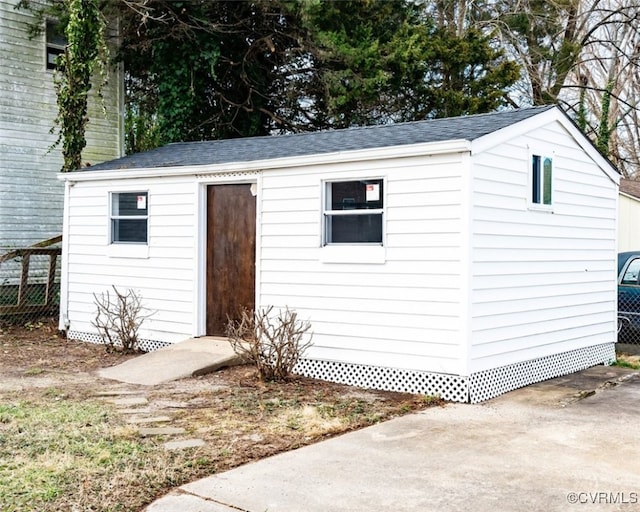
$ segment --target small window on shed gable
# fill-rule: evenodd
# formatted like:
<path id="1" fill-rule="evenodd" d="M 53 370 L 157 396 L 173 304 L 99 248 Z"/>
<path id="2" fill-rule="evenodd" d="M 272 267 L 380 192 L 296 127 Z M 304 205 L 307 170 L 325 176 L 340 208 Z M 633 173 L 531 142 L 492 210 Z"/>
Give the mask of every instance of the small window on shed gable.
<path id="1" fill-rule="evenodd" d="M 553 177 L 553 157 L 539 154 L 533 154 L 531 162 L 531 203 L 537 205 L 552 206 Z"/>
<path id="2" fill-rule="evenodd" d="M 148 196 L 147 192 L 115 192 L 111 194 L 111 212 L 110 217 L 111 231 L 110 240 L 112 244 L 147 244 L 148 238 L 148 206 L 147 202 Z"/>
<path id="3" fill-rule="evenodd" d="M 56 69 L 56 60 L 58 56 L 64 53 L 67 42 L 60 23 L 54 20 L 46 20 L 46 69 L 51 70 Z"/>
<path id="4" fill-rule="evenodd" d="M 324 228 L 323 240 L 324 245 L 337 244 L 363 244 L 382 245 L 383 241 L 384 184 L 382 179 L 366 179 L 325 183 Z"/>

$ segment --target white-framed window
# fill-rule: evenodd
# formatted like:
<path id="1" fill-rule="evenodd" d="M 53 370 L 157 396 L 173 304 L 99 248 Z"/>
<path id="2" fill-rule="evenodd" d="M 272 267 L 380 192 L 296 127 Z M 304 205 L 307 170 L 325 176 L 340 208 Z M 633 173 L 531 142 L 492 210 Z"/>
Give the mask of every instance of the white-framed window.
<path id="1" fill-rule="evenodd" d="M 530 164 L 531 168 L 530 172 L 531 180 L 530 201 L 531 205 L 549 208 L 553 205 L 553 158 L 552 154 L 548 154 L 532 152 Z"/>
<path id="2" fill-rule="evenodd" d="M 56 60 L 58 56 L 64 53 L 67 44 L 67 40 L 62 30 L 61 24 L 58 21 L 50 19 L 46 21 L 46 70 L 52 70 L 56 69 Z"/>
<path id="3" fill-rule="evenodd" d="M 324 183 L 323 234 L 323 245 L 355 244 L 362 245 L 383 245 L 384 189 L 384 180 L 379 178 L 337 181 L 328 181 Z"/>
<path id="4" fill-rule="evenodd" d="M 110 196 L 110 244 L 142 244 L 146 245 L 148 241 L 148 191 L 132 192 L 112 192 Z"/>

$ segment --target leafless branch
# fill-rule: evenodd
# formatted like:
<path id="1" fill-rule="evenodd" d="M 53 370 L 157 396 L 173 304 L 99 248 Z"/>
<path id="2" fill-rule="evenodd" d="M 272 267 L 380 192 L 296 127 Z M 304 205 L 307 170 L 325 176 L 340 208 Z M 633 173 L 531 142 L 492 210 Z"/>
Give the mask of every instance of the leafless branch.
<path id="1" fill-rule="evenodd" d="M 146 313 L 140 297 L 134 290 L 130 289 L 125 293 L 119 292 L 116 287 L 112 286 L 115 295 L 112 299 L 108 289 L 98 297 L 94 292 L 94 302 L 97 308 L 92 324 L 98 331 L 107 348 L 111 350 L 117 348 L 127 352 L 136 352 L 140 351 L 138 332 L 144 320 L 155 312 Z"/>
<path id="2" fill-rule="evenodd" d="M 239 320 L 235 321 L 229 321 L 227 328 L 227 335 L 234 352 L 255 365 L 261 378 L 268 381 L 280 381 L 287 380 L 291 375 L 295 366 L 304 353 L 311 345 L 311 334 L 306 335 L 311 326 L 309 322 L 300 321 L 297 317 L 297 312 L 287 309 L 279 311 L 277 315 L 272 315 L 273 305 L 254 312 L 244 310 Z"/>

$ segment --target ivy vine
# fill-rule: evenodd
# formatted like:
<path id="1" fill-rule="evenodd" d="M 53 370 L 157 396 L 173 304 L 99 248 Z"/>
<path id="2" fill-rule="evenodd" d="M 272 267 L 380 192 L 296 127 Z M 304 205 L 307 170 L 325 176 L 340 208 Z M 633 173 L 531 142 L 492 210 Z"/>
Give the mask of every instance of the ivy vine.
<path id="1" fill-rule="evenodd" d="M 59 134 L 54 146 L 62 144 L 63 164 L 61 171 L 66 172 L 78 169 L 82 166 L 81 156 L 86 144 L 85 132 L 88 121 L 88 94 L 92 86 L 91 81 L 94 71 L 98 71 L 101 81 L 98 94 L 101 98 L 101 88 L 106 82 L 106 66 L 108 51 L 105 39 L 106 22 L 101 14 L 97 0 L 63 0 L 68 16 L 68 20 L 65 30 L 67 45 L 63 54 L 57 58 L 54 82 L 57 98 L 58 112 L 54 125 L 59 126 Z"/>

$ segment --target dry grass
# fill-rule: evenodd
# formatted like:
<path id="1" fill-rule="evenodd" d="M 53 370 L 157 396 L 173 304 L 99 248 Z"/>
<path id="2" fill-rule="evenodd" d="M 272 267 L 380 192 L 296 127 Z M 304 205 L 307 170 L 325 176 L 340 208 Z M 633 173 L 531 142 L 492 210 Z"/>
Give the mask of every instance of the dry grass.
<path id="1" fill-rule="evenodd" d="M 137 511 L 175 486 L 267 456 L 440 403 L 440 401 L 414 395 L 364 390 L 303 378 L 280 384 L 260 382 L 251 367 L 238 367 L 202 377 L 151 387 L 126 385 L 97 378 L 91 371 L 122 361 L 123 356 L 105 353 L 104 347 L 68 341 L 59 337 L 54 326 L 45 323 L 34 329 L 0 327 L 0 511 Z M 148 399 L 145 416 L 167 415 L 171 418 L 167 425 L 186 429 L 179 439 L 203 439 L 205 446 L 179 451 L 167 451 L 163 444 L 174 437 L 141 437 L 136 426 L 126 421 L 133 415 L 123 412 L 102 395 L 108 391 L 133 393 Z"/>
<path id="2" fill-rule="evenodd" d="M 617 366 L 634 369 L 640 369 L 640 355 L 635 354 L 617 353 L 617 360 L 615 364 Z"/>

